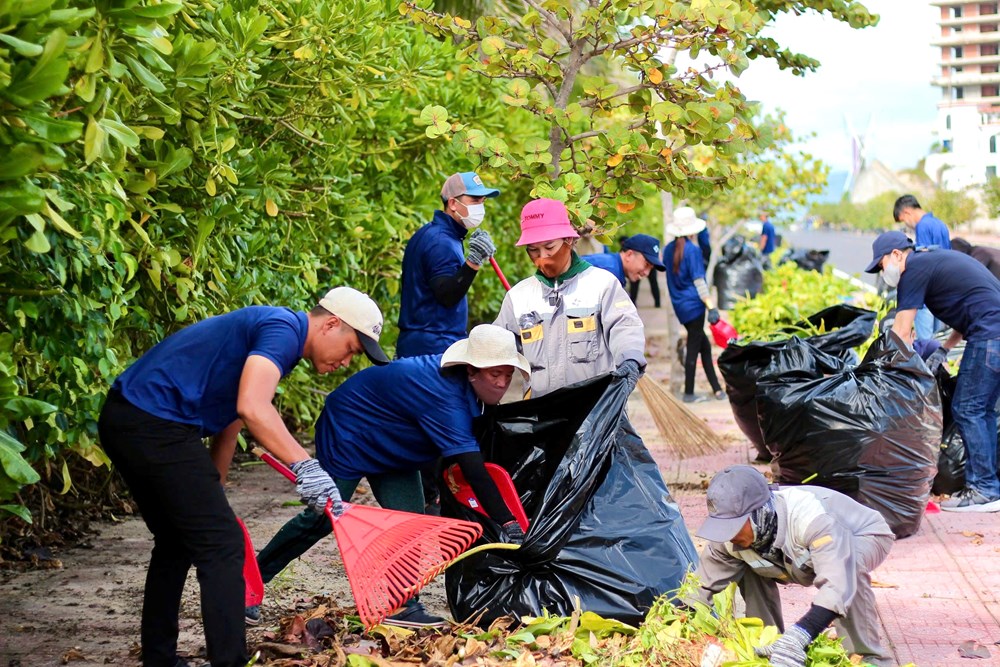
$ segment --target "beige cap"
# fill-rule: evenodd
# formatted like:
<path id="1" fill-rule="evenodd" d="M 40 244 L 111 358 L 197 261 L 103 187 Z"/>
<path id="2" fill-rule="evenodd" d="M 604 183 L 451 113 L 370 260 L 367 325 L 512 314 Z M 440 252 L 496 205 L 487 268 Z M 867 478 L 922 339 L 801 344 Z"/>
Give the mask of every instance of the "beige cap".
<path id="1" fill-rule="evenodd" d="M 368 295 L 349 287 L 338 287 L 330 290 L 319 301 L 319 305 L 332 314 L 338 317 L 357 332 L 360 341 L 368 358 L 377 365 L 384 365 L 390 361 L 378 343 L 383 323 L 383 316 L 377 305 Z"/>
<path id="2" fill-rule="evenodd" d="M 518 369 L 526 379 L 530 376 L 530 367 L 526 358 L 517 351 L 515 335 L 505 328 L 490 324 L 481 324 L 472 329 L 468 338 L 453 343 L 444 353 L 441 360 L 441 368 L 459 365 L 468 365 L 480 369 L 509 365 Z"/>

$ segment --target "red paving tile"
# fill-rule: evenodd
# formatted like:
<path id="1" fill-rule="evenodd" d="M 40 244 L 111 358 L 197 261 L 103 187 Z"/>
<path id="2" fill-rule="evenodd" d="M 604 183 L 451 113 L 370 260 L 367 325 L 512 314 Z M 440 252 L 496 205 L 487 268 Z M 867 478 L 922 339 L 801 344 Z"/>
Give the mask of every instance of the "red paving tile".
<path id="1" fill-rule="evenodd" d="M 1000 514 L 942 513 L 926 515 L 918 533 L 895 544 L 887 560 L 872 575 L 879 586 L 875 592 L 884 635 L 900 666 L 911 662 L 921 667 L 1000 667 L 1000 632 Z M 735 463 L 748 463 L 754 450 L 736 426 L 727 402 L 710 401 L 689 406 L 693 412 L 704 419 L 730 446 L 721 454 L 678 461 L 659 434 L 638 393 L 629 403 L 629 417 L 647 445 L 682 512 L 697 548 L 704 543 L 692 534 L 706 517 L 704 485 L 716 471 Z M 790 623 L 806 610 L 814 592 L 798 586 L 783 589 L 784 619 Z M 641 306 L 640 310 L 647 325 L 647 336 L 666 336 L 666 318 L 663 311 Z M 961 658 L 957 646 L 970 639 L 987 646 L 992 656 L 987 659 Z M 650 357 L 649 375 L 664 384 L 669 377 L 669 360 Z M 707 393 L 708 387 L 699 368 L 697 391 Z M 763 472 L 769 472 L 768 466 L 757 466 Z"/>

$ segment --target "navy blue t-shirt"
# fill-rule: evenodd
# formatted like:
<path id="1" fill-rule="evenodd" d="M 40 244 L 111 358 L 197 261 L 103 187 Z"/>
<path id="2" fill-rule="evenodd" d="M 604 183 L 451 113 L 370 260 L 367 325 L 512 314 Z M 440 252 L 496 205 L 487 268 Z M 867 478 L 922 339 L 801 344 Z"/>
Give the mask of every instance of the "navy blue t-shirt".
<path id="1" fill-rule="evenodd" d="M 711 255 L 711 243 L 710 234 L 707 227 L 699 232 L 697 236 L 697 242 L 703 257 L 703 262 L 707 267 L 709 263 Z"/>
<path id="2" fill-rule="evenodd" d="M 615 252 L 611 253 L 604 253 L 592 254 L 583 256 L 582 259 L 596 267 L 609 271 L 614 274 L 624 288 L 626 282 L 626 277 L 620 253 Z"/>
<path id="3" fill-rule="evenodd" d="M 770 254 L 776 249 L 776 232 L 773 224 L 768 220 L 763 222 L 761 234 L 767 236 L 762 252 L 764 255 Z"/>
<path id="4" fill-rule="evenodd" d="M 326 471 L 337 478 L 356 479 L 366 475 L 418 469 L 438 458 L 479 451 L 472 427 L 473 418 L 482 411 L 463 368 L 450 372 L 440 369 L 441 354 L 398 359 L 385 366 L 367 368 L 355 374 L 329 395 L 316 425 L 315 438 L 318 458 Z"/>
<path id="5" fill-rule="evenodd" d="M 683 324 L 693 321 L 705 311 L 705 305 L 698 293 L 694 280 L 705 278 L 705 268 L 700 248 L 690 239 L 685 242 L 678 273 L 674 273 L 673 262 L 673 253 L 678 240 L 674 239 L 663 250 L 662 260 L 666 267 L 666 278 L 671 301 L 679 321 Z"/>
<path id="6" fill-rule="evenodd" d="M 399 329 L 396 351 L 398 358 L 442 353 L 453 343 L 465 337 L 468 323 L 468 304 L 465 296 L 453 307 L 445 307 L 434 296 L 431 283 L 436 278 L 454 276 L 465 262 L 463 240 L 468 232 L 442 211 L 436 209 L 432 221 L 421 227 L 407 243 L 402 266 L 402 281 Z"/>
<path id="7" fill-rule="evenodd" d="M 1000 282 L 980 263 L 971 257 L 950 249 L 909 253 L 897 290 L 898 310 L 918 309 L 926 304 L 932 314 L 963 335 L 966 340 L 974 342 L 1000 338 Z"/>
<path id="8" fill-rule="evenodd" d="M 915 244 L 917 248 L 936 246 L 941 249 L 951 249 L 950 236 L 947 226 L 940 220 L 930 213 L 925 213 L 915 227 Z"/>
<path id="9" fill-rule="evenodd" d="M 144 354 L 119 376 L 113 384 L 129 402 L 147 412 L 167 420 L 199 426 L 204 436 L 217 434 L 237 419 L 237 399 L 240 380 L 247 358 L 252 355 L 262 356 L 272 361 L 280 370 L 282 376 L 287 375 L 301 359 L 308 329 L 308 319 L 306 313 L 278 307 L 252 306 L 201 321 L 172 334 Z"/>

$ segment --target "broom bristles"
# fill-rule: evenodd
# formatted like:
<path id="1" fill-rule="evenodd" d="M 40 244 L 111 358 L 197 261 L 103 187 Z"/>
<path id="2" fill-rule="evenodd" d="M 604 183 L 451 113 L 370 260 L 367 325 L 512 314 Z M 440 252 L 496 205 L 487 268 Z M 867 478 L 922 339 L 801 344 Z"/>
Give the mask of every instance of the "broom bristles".
<path id="1" fill-rule="evenodd" d="M 638 388 L 668 449 L 679 459 L 684 459 L 721 453 L 725 451 L 726 447 L 711 428 L 701 419 L 689 410 L 672 395 L 647 375 L 643 375 L 638 382 Z"/>

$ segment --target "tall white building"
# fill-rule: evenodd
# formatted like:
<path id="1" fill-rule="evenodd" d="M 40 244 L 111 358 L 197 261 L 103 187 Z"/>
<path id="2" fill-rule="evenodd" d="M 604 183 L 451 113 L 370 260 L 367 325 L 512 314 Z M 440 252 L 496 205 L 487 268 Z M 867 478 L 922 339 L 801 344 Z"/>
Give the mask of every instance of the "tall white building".
<path id="1" fill-rule="evenodd" d="M 942 90 L 942 99 L 938 106 L 937 130 L 944 152 L 929 156 L 924 166 L 928 175 L 946 188 L 954 190 L 985 182 L 987 178 L 998 175 L 1000 164 L 1000 50 L 1000 15 L 997 2 L 966 2 L 951 0 L 931 0 L 930 5 L 940 7 L 940 38 L 931 43 L 941 49 L 940 74 L 931 81 Z"/>

